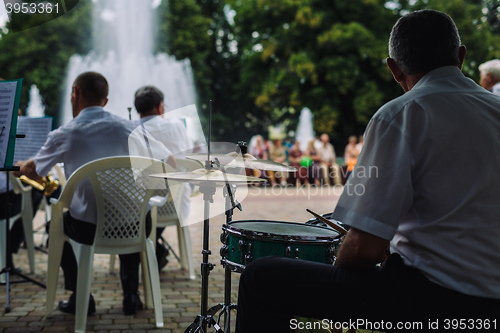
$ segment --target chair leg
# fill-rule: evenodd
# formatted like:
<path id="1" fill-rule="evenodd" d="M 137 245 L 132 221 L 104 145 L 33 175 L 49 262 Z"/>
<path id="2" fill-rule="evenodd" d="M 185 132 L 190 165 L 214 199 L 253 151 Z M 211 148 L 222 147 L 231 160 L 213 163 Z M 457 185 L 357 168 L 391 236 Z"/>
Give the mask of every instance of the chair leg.
<path id="1" fill-rule="evenodd" d="M 156 327 L 164 327 L 163 319 L 163 315 L 161 297 L 160 283 L 159 276 L 159 272 L 154 249 L 154 245 L 152 241 L 148 239 L 147 244 L 146 252 L 149 272 L 151 289 L 153 301 L 153 306 L 155 315 Z"/>
<path id="2" fill-rule="evenodd" d="M 22 221 L 25 241 L 26 243 L 28 254 L 30 269 L 31 273 L 34 273 L 35 269 L 34 249 L 33 232 L 33 206 L 31 200 L 31 190 L 25 194 L 23 192 L 22 199 Z"/>
<path id="3" fill-rule="evenodd" d="M 116 256 L 115 254 L 111 254 L 110 256 L 109 267 L 109 272 L 110 274 L 114 274 L 116 258 Z"/>
<path id="4" fill-rule="evenodd" d="M 141 261 L 142 283 L 143 284 L 144 298 L 145 306 L 148 308 L 153 308 L 153 300 L 150 272 L 150 268 L 148 263 L 147 254 L 145 250 L 140 253 Z"/>
<path id="5" fill-rule="evenodd" d="M 90 294 L 90 290 L 93 271 L 94 246 L 77 245 L 80 249 L 80 251 L 74 251 L 75 253 L 79 252 L 77 285 L 76 302 L 75 325 L 75 332 L 85 332 Z"/>
<path id="6" fill-rule="evenodd" d="M 61 266 L 61 260 L 65 239 L 64 233 L 62 230 L 61 220 L 59 217 L 52 219 L 50 231 L 49 256 L 47 266 L 47 279 L 46 286 L 47 288 L 45 310 L 47 316 L 51 316 L 54 309 L 54 302 L 56 297 L 57 281 L 59 274 L 59 266 Z M 60 214 L 55 214 L 55 216 L 60 216 Z"/>
<path id="7" fill-rule="evenodd" d="M 35 272 L 35 261 L 34 248 L 33 225 L 33 221 L 31 216 L 27 216 L 23 211 L 22 224 L 23 222 L 24 236 L 28 254 L 30 268 L 30 272 L 33 273 Z"/>
<path id="8" fill-rule="evenodd" d="M 177 227 L 180 256 L 182 261 L 181 262 L 183 268 L 187 268 L 189 273 L 189 278 L 193 281 L 196 277 L 194 271 L 194 265 L 192 256 L 192 252 L 190 238 L 190 233 L 188 227 L 183 227 L 178 223 Z"/>

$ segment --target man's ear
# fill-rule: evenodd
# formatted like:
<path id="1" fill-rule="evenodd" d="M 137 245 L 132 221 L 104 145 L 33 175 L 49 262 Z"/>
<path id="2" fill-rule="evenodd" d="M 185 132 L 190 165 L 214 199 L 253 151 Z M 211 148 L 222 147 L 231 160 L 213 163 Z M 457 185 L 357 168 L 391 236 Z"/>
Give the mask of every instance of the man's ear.
<path id="1" fill-rule="evenodd" d="M 401 83 L 404 79 L 405 75 L 404 73 L 397 64 L 392 58 L 387 58 L 386 61 L 387 65 L 392 73 L 395 80 L 399 83 Z"/>
<path id="2" fill-rule="evenodd" d="M 459 49 L 459 55 L 458 53 L 460 63 L 459 64 L 459 68 L 462 69 L 462 67 L 467 51 L 466 47 L 463 44 Z"/>

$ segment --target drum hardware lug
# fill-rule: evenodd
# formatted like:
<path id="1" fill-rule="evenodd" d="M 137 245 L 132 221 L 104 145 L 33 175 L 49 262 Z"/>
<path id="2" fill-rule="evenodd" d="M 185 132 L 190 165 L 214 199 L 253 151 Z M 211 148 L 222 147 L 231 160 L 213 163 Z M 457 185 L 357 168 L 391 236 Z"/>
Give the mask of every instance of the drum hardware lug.
<path id="1" fill-rule="evenodd" d="M 238 243 L 238 248 L 240 252 L 240 262 L 244 262 L 244 257 L 245 259 L 244 251 L 243 253 L 245 243 L 244 240 L 240 239 Z"/>
<path id="2" fill-rule="evenodd" d="M 221 233 L 220 239 L 221 243 L 222 243 L 227 245 L 228 235 L 229 234 L 224 233 L 222 235 Z"/>
<path id="3" fill-rule="evenodd" d="M 222 257 L 226 257 L 228 253 L 228 247 L 229 246 L 225 245 L 221 247 L 220 252 L 220 256 Z"/>
<path id="4" fill-rule="evenodd" d="M 286 248 L 285 255 L 286 257 L 290 257 L 291 253 L 291 248 L 289 244 Z"/>
<path id="5" fill-rule="evenodd" d="M 295 251 L 295 259 L 298 259 L 299 257 L 299 248 L 296 248 Z"/>
<path id="6" fill-rule="evenodd" d="M 249 243 L 248 250 L 247 254 L 246 254 L 244 259 L 245 265 L 249 265 L 247 264 L 251 261 L 252 257 L 251 255 L 252 247 L 252 243 Z"/>

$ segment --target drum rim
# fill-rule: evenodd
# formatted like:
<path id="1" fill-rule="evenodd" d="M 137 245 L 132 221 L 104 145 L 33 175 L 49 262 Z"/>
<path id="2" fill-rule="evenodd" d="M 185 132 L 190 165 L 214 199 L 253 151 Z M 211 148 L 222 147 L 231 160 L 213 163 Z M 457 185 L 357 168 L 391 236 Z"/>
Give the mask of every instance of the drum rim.
<path id="1" fill-rule="evenodd" d="M 320 226 L 304 224 L 304 223 L 284 221 L 270 220 L 235 220 L 227 223 L 222 226 L 222 229 L 229 234 L 231 234 L 253 240 L 259 240 L 298 243 L 307 243 L 330 242 L 335 243 L 336 241 L 340 241 L 342 235 L 335 230 Z M 336 234 L 336 236 L 325 236 L 297 235 L 287 235 L 243 229 L 242 229 L 232 225 L 239 222 L 264 222 L 281 223 L 304 226 L 322 229 Z"/>

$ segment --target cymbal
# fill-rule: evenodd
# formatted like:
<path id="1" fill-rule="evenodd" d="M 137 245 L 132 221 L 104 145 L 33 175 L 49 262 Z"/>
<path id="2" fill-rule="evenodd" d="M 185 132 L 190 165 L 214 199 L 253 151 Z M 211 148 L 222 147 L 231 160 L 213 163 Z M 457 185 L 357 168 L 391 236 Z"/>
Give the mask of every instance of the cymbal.
<path id="1" fill-rule="evenodd" d="M 225 166 L 234 167 L 238 167 L 268 171 L 291 172 L 296 172 L 297 170 L 293 167 L 286 165 L 267 160 L 257 159 L 252 155 L 247 153 L 242 155 L 235 152 L 224 154 L 212 154 L 210 157 L 210 161 L 214 162 L 217 158 L 221 165 Z M 202 161 L 203 162 L 207 160 L 207 154 L 192 154 L 184 156 L 187 158 Z"/>
<path id="2" fill-rule="evenodd" d="M 205 185 L 209 184 L 216 185 L 225 185 L 226 183 L 235 184 L 246 184 L 248 183 L 263 182 L 267 180 L 263 179 L 236 174 L 225 173 L 219 170 L 213 170 L 215 169 L 208 170 L 203 168 L 188 172 L 177 172 L 153 174 L 149 175 L 152 177 L 159 178 L 164 178 L 169 180 L 192 183 L 198 185 Z"/>

